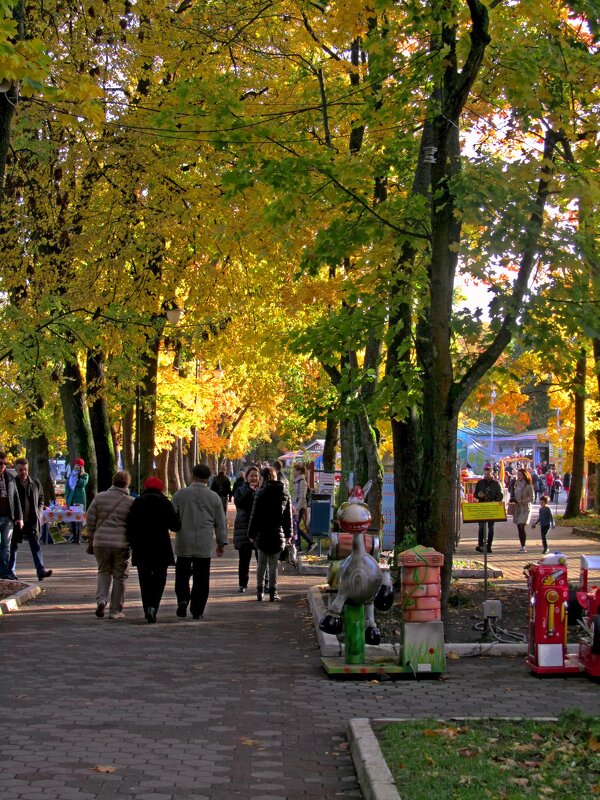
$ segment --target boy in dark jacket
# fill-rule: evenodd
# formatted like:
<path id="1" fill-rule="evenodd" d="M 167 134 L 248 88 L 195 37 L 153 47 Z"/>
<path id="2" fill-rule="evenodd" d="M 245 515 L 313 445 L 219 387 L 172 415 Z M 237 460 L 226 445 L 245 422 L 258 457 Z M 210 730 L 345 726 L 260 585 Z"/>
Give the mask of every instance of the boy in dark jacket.
<path id="1" fill-rule="evenodd" d="M 532 526 L 534 528 L 539 524 L 540 526 L 543 549 L 543 554 L 547 554 L 550 552 L 548 547 L 547 536 L 550 527 L 554 527 L 554 523 L 552 511 L 548 503 L 549 499 L 547 495 L 543 495 L 540 499 L 540 506 L 538 519 L 536 521 Z"/>

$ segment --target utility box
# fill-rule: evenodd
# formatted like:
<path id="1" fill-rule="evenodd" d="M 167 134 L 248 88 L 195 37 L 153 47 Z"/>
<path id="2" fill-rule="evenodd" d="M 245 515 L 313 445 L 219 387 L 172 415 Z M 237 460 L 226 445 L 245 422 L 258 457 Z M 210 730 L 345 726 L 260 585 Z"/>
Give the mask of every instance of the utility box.
<path id="1" fill-rule="evenodd" d="M 491 619 L 489 618 L 500 620 L 502 619 L 502 610 L 501 601 L 497 600 L 491 600 L 489 599 L 484 601 L 483 606 L 483 615 L 484 619 Z"/>
<path id="2" fill-rule="evenodd" d="M 309 532 L 311 536 L 328 536 L 330 531 L 332 505 L 331 507 L 331 498 L 330 494 L 311 492 Z"/>

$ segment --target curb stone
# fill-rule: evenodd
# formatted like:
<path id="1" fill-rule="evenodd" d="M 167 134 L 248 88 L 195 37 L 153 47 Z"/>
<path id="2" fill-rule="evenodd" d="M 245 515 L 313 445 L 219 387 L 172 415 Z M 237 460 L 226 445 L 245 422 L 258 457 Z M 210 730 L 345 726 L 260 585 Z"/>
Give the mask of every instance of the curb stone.
<path id="1" fill-rule="evenodd" d="M 600 532 L 583 528 L 573 527 L 571 530 L 571 534 L 575 536 L 583 537 L 592 538 L 597 540 L 600 539 Z"/>
<path id="2" fill-rule="evenodd" d="M 351 754 L 365 800 L 401 800 L 391 773 L 385 760 L 369 719 L 363 718 L 349 719 L 347 734 Z"/>
<path id="3" fill-rule="evenodd" d="M 3 600 L 0 603 L 0 615 L 15 611 L 22 605 L 42 593 L 42 586 L 30 584 L 25 588 Z"/>

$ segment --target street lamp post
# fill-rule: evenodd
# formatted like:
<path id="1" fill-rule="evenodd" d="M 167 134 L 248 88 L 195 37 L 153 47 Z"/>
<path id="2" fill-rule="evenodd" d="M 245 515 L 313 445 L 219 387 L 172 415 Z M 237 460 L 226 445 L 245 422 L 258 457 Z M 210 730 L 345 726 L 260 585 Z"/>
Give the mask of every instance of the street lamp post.
<path id="1" fill-rule="evenodd" d="M 492 388 L 491 395 L 491 422 L 490 445 L 490 464 L 492 468 L 492 474 L 494 469 L 494 409 L 496 394 L 495 388 Z"/>

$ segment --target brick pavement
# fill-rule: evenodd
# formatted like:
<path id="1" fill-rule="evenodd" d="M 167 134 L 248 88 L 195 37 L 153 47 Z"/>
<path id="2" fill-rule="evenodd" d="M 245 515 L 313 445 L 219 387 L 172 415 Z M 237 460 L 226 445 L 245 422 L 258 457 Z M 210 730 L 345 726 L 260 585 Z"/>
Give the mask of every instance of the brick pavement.
<path id="1" fill-rule="evenodd" d="M 243 798 L 247 800 L 316 800 L 325 797 L 361 797 L 344 737 L 348 718 L 444 715 L 546 715 L 574 705 L 600 714 L 600 688 L 583 676 L 539 680 L 526 672 L 521 659 L 473 657 L 450 662 L 443 680 L 384 682 L 334 682 L 324 677 L 304 595 L 315 579 L 286 574 L 280 581 L 282 604 L 257 603 L 252 596 L 237 594 L 236 555 L 231 547 L 224 558 L 213 561 L 213 588 L 204 623 L 177 619 L 171 573 L 157 625 L 147 625 L 142 616 L 135 569 L 129 579 L 125 620 L 95 619 L 95 562 L 81 547 L 62 545 L 45 548 L 47 565 L 56 571 L 41 595 L 18 612 L 0 617 L 3 660 L 0 696 L 5 724 L 0 759 L 0 795 L 7 800 L 101 800 L 109 797 L 136 800 L 169 800 Z M 34 575 L 24 554 L 19 575 L 33 581 Z M 98 766 L 115 768 L 113 772 L 98 772 Z"/>

